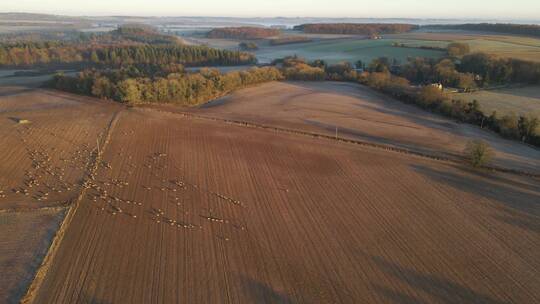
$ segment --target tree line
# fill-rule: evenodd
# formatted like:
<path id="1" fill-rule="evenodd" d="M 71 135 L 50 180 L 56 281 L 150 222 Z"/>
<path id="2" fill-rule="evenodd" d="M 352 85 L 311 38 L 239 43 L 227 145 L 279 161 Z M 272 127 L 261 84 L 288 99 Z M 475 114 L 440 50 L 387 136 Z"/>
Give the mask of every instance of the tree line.
<path id="1" fill-rule="evenodd" d="M 239 65 L 256 63 L 254 55 L 242 52 L 216 49 L 203 46 L 171 45 L 173 44 L 155 45 L 146 44 L 136 45 L 93 45 L 73 44 L 58 42 L 51 42 L 35 43 L 22 43 L 0 44 L 0 67 L 12 66 L 21 67 L 52 65 L 71 65 L 75 64 L 89 66 L 117 66 L 133 64 L 152 64 L 179 63 L 187 66 L 206 65 Z"/>
<path id="2" fill-rule="evenodd" d="M 281 30 L 271 28 L 255 27 L 225 27 L 223 28 L 217 28 L 213 29 L 207 33 L 207 38 L 213 38 L 236 39 L 247 40 L 260 39 L 279 35 Z"/>
<path id="3" fill-rule="evenodd" d="M 400 70 L 397 74 L 415 83 L 420 84 L 439 82 L 448 87 L 448 86 L 467 90 L 479 87 L 486 87 L 494 85 L 517 83 L 540 84 L 540 63 L 532 62 L 510 58 L 501 58 L 483 53 L 474 53 L 462 56 L 459 60 L 452 58 L 435 59 L 425 58 L 410 58 L 408 62 L 401 66 Z M 389 69 L 389 64 L 387 61 L 382 63 L 385 69 Z M 381 62 L 382 58 L 375 60 Z"/>
<path id="4" fill-rule="evenodd" d="M 408 32 L 413 30 L 419 28 L 417 25 L 407 24 L 388 24 L 366 23 L 365 24 L 359 23 L 315 23 L 313 24 L 304 24 L 293 27 L 294 29 L 308 33 L 333 34 L 348 34 L 361 35 L 384 34 L 394 34 Z"/>
<path id="5" fill-rule="evenodd" d="M 530 24 L 519 24 L 497 23 L 480 23 L 478 24 L 468 24 L 446 25 L 429 25 L 424 27 L 428 28 L 445 29 L 452 29 L 463 30 L 478 31 L 491 32 L 513 34 L 540 37 L 540 25 Z"/>
<path id="6" fill-rule="evenodd" d="M 540 83 L 540 63 L 510 58 L 500 58 L 483 53 L 475 53 L 463 57 L 460 64 L 457 66 L 458 70 L 468 73 L 473 73 L 479 75 L 480 79 L 479 83 L 482 85 L 511 83 L 527 83 L 536 84 Z"/>
<path id="7" fill-rule="evenodd" d="M 453 83 L 468 88 L 485 85 L 481 80 L 476 80 L 474 74 L 460 72 L 456 69 L 457 63 L 449 58 L 438 60 L 423 58 L 410 59 L 408 63 L 404 65 L 399 73 L 390 73 L 392 62 L 387 58 L 379 58 L 374 60 L 366 66 L 363 62 L 357 62 L 356 67 L 365 67 L 365 71 L 359 73 L 353 65 L 347 62 L 332 65 L 328 65 L 322 60 L 307 62 L 301 58 L 294 56 L 275 61 L 275 64 L 281 64 L 284 77 L 293 80 L 325 80 L 357 82 L 392 96 L 401 101 L 415 105 L 427 110 L 464 122 L 478 125 L 484 128 L 488 128 L 508 138 L 516 139 L 540 147 L 540 119 L 531 115 L 520 115 L 512 114 L 500 115 L 496 112 L 483 114 L 477 101 L 468 102 L 454 98 L 436 86 L 430 84 L 437 81 L 449 84 Z M 530 78 L 538 83 L 539 78 Z M 519 79 L 530 79 L 521 75 Z M 514 73 L 525 72 L 522 70 L 518 70 Z M 463 69 L 469 69 L 466 64 Z"/>
<path id="8" fill-rule="evenodd" d="M 328 66 L 322 59 L 309 62 L 296 56 L 275 60 L 272 66 L 222 74 L 217 70 L 205 69 L 193 74 L 185 73 L 182 66 L 175 63 L 130 65 L 115 69 L 103 70 L 87 69 L 75 77 L 56 75 L 51 82 L 51 87 L 76 93 L 130 103 L 166 102 L 189 106 L 201 104 L 240 88 L 259 83 L 283 79 L 294 80 L 320 81 L 325 80 L 357 82 L 392 96 L 397 99 L 460 121 L 478 125 L 484 128 L 488 128 L 506 137 L 520 140 L 540 147 L 540 119 L 527 115 L 509 114 L 502 116 L 495 112 L 487 114 L 482 112 L 478 101 L 466 102 L 447 94 L 432 83 L 440 82 L 450 86 L 469 88 L 487 85 L 483 77 L 476 73 L 484 70 L 489 71 L 494 62 L 488 61 L 479 61 L 474 58 L 477 54 L 463 56 L 460 61 L 450 57 L 437 60 L 425 58 L 411 59 L 397 71 L 392 72 L 392 66 L 396 63 L 386 58 L 377 58 L 367 65 L 362 62 L 357 62 L 356 67 L 366 68 L 360 71 L 348 62 Z M 539 79 L 532 77 L 528 70 L 518 68 L 508 75 L 514 75 L 507 78 L 489 78 L 498 81 L 521 81 L 525 79 L 538 83 Z M 529 69 L 536 64 L 528 63 Z"/>
<path id="9" fill-rule="evenodd" d="M 89 33 L 81 36 L 79 42 L 87 42 L 101 44 L 117 44 L 121 43 L 123 44 L 130 43 L 157 44 L 179 44 L 183 41 L 174 35 L 168 35 L 160 33 L 157 29 L 151 26 L 142 24 L 127 24 L 118 27 L 116 30 L 104 33 Z"/>
<path id="10" fill-rule="evenodd" d="M 273 67 L 252 68 L 248 70 L 231 72 L 223 74 L 214 69 L 203 69 L 198 73 L 189 74 L 181 73 L 172 73 L 161 76 L 148 76 L 145 71 L 140 71 L 133 66 L 124 69 L 109 71 L 101 71 L 93 69 L 86 70 L 73 77 L 58 74 L 53 77 L 49 85 L 54 88 L 80 94 L 98 97 L 128 103 L 172 103 L 187 106 L 201 104 L 222 96 L 234 90 L 259 83 L 283 79 L 283 76 L 279 70 Z"/>
<path id="11" fill-rule="evenodd" d="M 177 36 L 164 34 L 153 27 L 141 24 L 121 25 L 115 30 L 104 32 L 82 32 L 75 30 L 54 31 L 32 32 L 20 32 L 0 34 L 0 43 L 35 42 L 61 42 L 79 44 L 114 45 L 137 44 L 178 44 L 183 42 Z"/>

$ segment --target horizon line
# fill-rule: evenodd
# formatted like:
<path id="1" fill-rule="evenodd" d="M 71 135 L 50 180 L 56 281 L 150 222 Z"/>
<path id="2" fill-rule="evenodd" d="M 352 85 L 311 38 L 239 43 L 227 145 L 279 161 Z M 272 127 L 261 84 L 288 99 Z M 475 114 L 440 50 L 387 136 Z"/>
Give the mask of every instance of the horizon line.
<path id="1" fill-rule="evenodd" d="M 277 15 L 271 16 L 262 16 L 258 15 L 248 16 L 237 15 L 233 16 L 227 15 L 169 15 L 152 14 L 146 15 L 131 14 L 97 13 L 91 14 L 69 13 L 53 13 L 29 11 L 0 11 L 0 14 L 34 14 L 55 16 L 76 17 L 128 17 L 151 18 L 219 18 L 242 19 L 326 19 L 382 19 L 427 20 L 456 20 L 497 21 L 523 20 L 524 21 L 540 21 L 540 18 L 528 17 L 516 17 L 512 18 L 504 17 L 420 17 L 387 17 L 345 16 L 281 16 Z"/>

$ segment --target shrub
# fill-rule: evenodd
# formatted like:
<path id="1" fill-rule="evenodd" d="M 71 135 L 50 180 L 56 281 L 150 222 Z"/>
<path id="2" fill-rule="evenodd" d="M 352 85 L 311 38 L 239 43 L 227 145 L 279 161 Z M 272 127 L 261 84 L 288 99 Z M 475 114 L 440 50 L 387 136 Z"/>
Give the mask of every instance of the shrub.
<path id="1" fill-rule="evenodd" d="M 480 140 L 473 140 L 468 142 L 465 151 L 465 153 L 470 162 L 473 167 L 481 167 L 485 165 L 490 162 L 493 156 L 492 150 L 488 143 L 484 141 Z"/>
<path id="2" fill-rule="evenodd" d="M 239 48 L 242 50 L 247 51 L 255 51 L 259 49 L 258 45 L 256 43 L 252 42 L 242 42 L 239 44 Z"/>
<path id="3" fill-rule="evenodd" d="M 529 116 L 520 116 L 519 120 L 518 121 L 518 127 L 522 142 L 528 142 L 534 137 L 537 135 L 537 130 L 540 125 L 540 119 L 531 115 L 527 115 Z"/>
<path id="4" fill-rule="evenodd" d="M 498 124 L 500 132 L 503 136 L 510 138 L 516 139 L 520 139 L 519 124 L 519 119 L 515 113 L 509 113 L 511 114 L 507 114 L 500 119 L 498 120 Z"/>
<path id="5" fill-rule="evenodd" d="M 429 86 L 424 86 L 420 92 L 419 97 L 419 101 L 421 106 L 428 108 L 435 108 L 440 104 L 447 99 L 446 95 L 438 88 L 437 87 L 428 85 Z"/>
<path id="6" fill-rule="evenodd" d="M 451 56 L 461 56 L 466 54 L 470 52 L 470 47 L 468 44 L 464 43 L 451 43 L 447 46 L 448 54 Z"/>

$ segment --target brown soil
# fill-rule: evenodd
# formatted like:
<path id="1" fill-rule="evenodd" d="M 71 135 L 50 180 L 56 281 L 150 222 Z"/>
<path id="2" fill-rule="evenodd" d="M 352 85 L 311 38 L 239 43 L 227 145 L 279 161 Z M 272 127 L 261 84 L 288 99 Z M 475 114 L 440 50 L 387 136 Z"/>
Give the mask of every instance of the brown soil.
<path id="1" fill-rule="evenodd" d="M 64 209 L 45 209 L 28 212 L 0 212 L 0 303 L 18 303 L 18 301 L 25 293 L 29 285 L 34 278 L 35 271 L 39 266 L 63 217 Z"/>
<path id="2" fill-rule="evenodd" d="M 0 209 L 26 209 L 64 205 L 77 196 L 85 173 L 97 146 L 96 140 L 104 131 L 114 115 L 121 107 L 117 104 L 45 90 L 20 87 L 0 87 L 0 192 Z M 28 120 L 29 123 L 19 124 L 20 119 Z"/>
<path id="3" fill-rule="evenodd" d="M 507 174 L 472 171 L 449 164 L 409 155 L 337 142 L 230 125 L 149 110 L 138 109 L 122 111 L 102 157 L 111 167 L 101 166 L 76 210 L 42 284 L 34 295 L 35 303 L 328 303 L 533 303 L 540 300 L 540 225 L 540 180 Z"/>
<path id="4" fill-rule="evenodd" d="M 91 166 L 99 135 L 106 129 L 116 111 L 122 109 L 119 105 L 52 91 L 36 89 L 33 82 L 26 83 L 25 78 L 17 77 L 9 80 L 17 85 L 6 86 L 3 80 L 0 89 L 0 271 L 0 303 L 17 303 L 26 292 L 38 269 L 64 216 L 65 208 L 57 206 L 69 206 L 81 191 L 82 182 Z M 19 123 L 26 119 L 28 123 Z"/>
<path id="5" fill-rule="evenodd" d="M 540 150 L 519 143 L 515 141 L 503 139 L 499 135 L 468 124 L 462 124 L 400 102 L 375 92 L 368 88 L 356 84 L 329 82 L 274 82 L 240 91 L 191 111 L 195 113 L 208 116 L 252 122 L 255 123 L 333 135 L 337 132 L 340 137 L 372 142 L 447 157 L 462 158 L 467 141 L 473 138 L 482 139 L 488 142 L 495 150 L 494 165 L 540 174 Z"/>
<path id="6" fill-rule="evenodd" d="M 23 301 L 38 303 L 498 303 L 535 303 L 540 301 L 540 179 L 517 175 L 470 170 L 460 165 L 378 148 L 241 126 L 149 109 L 126 109 L 116 104 L 35 88 L 5 87 L 0 89 L 0 187 L 5 197 L 0 198 L 0 208 L 18 212 L 0 211 L 0 301 L 17 302 L 34 275 L 37 264 L 43 263 Z M 538 151 L 472 127 L 461 125 L 385 98 L 361 87 L 334 83 L 274 83 L 244 90 L 218 102 L 216 106 L 193 110 L 199 114 L 331 134 L 337 123 L 342 136 L 457 158 L 468 136 L 487 138 L 498 151 L 496 163 L 515 168 L 538 169 Z M 64 210 L 52 206 L 71 205 L 60 229 L 56 231 Z M 42 257 L 55 231 L 57 235 L 43 262 Z M 29 124 L 18 124 L 16 119 L 29 119 Z"/>

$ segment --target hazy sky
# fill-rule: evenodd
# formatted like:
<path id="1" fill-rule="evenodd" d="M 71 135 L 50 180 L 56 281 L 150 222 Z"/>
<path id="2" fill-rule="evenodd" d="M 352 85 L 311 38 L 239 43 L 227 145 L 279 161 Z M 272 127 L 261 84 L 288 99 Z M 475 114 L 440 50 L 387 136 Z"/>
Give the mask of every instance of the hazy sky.
<path id="1" fill-rule="evenodd" d="M 540 0 L 458 0 L 444 1 L 422 0 L 267 0 L 196 0 L 192 1 L 178 0 L 0 0 L 0 12 L 34 12 L 76 15 L 144 15 L 173 16 L 226 16 L 247 17 L 266 16 L 309 17 L 411 17 L 434 18 L 485 18 L 508 19 L 538 19 L 540 10 Z"/>

